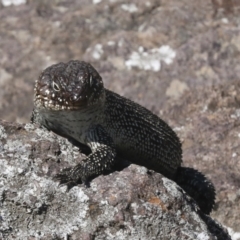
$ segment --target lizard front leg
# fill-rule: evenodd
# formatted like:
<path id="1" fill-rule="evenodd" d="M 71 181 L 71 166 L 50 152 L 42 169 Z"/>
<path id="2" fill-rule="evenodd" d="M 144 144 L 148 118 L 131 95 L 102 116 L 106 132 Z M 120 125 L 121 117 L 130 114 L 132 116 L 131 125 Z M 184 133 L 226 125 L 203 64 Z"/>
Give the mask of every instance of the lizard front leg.
<path id="1" fill-rule="evenodd" d="M 74 185 L 80 180 L 85 183 L 89 177 L 96 175 L 102 174 L 106 170 L 110 169 L 114 161 L 116 156 L 116 152 L 113 140 L 107 133 L 101 125 L 92 126 L 89 130 L 85 140 L 87 145 L 91 148 L 92 153 L 87 157 L 80 163 L 73 167 L 64 169 L 58 174 L 53 179 L 60 181 L 61 184 Z"/>

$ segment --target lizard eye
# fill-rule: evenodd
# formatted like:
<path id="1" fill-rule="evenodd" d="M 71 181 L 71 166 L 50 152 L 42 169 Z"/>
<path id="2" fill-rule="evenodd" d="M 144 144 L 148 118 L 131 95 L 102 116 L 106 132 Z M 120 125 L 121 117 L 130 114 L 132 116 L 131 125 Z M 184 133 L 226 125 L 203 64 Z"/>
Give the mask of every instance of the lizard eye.
<path id="1" fill-rule="evenodd" d="M 60 89 L 59 85 L 55 82 L 53 80 L 52 84 L 52 88 L 56 91 L 60 91 Z"/>

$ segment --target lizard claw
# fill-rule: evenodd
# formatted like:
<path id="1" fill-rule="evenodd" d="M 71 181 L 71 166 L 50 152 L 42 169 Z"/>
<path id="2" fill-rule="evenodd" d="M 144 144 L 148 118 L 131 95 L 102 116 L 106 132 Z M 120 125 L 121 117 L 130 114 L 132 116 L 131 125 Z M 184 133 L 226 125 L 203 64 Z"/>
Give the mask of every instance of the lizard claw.
<path id="1" fill-rule="evenodd" d="M 71 172 L 72 168 L 66 168 L 64 169 L 59 173 L 54 176 L 53 179 L 54 180 L 59 182 L 59 185 L 67 185 L 68 189 L 68 190 L 75 185 L 76 185 L 76 181 L 71 177 Z"/>
<path id="2" fill-rule="evenodd" d="M 67 185 L 69 191 L 73 186 L 77 185 L 77 184 L 79 181 L 83 183 L 85 186 L 89 186 L 89 182 L 86 180 L 88 179 L 83 177 L 79 179 L 74 178 L 73 172 L 74 174 L 74 168 L 73 168 L 69 167 L 71 168 L 66 168 L 62 170 L 61 171 L 61 172 L 57 174 L 53 177 L 53 181 L 54 180 L 59 182 L 59 185 Z"/>

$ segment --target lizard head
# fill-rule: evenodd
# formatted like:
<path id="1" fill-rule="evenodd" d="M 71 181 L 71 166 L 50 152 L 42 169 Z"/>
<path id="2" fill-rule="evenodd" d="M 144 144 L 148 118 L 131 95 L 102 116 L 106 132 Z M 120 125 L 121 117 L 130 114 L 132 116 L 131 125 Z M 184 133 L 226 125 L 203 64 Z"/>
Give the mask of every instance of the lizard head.
<path id="1" fill-rule="evenodd" d="M 40 75 L 35 85 L 34 92 L 34 103 L 36 107 L 44 109 L 57 110 L 76 110 L 84 108 L 89 106 L 96 105 L 102 103 L 105 99 L 105 93 L 103 84 L 101 76 L 98 73 L 90 64 L 82 61 L 72 60 L 67 63 L 62 63 L 55 64 L 45 69 Z"/>

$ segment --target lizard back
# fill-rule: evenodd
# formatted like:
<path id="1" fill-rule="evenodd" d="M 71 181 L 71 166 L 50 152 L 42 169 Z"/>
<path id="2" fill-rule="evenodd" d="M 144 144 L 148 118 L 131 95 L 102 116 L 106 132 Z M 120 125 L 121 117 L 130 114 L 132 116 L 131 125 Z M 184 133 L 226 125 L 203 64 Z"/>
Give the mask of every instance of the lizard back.
<path id="1" fill-rule="evenodd" d="M 176 134 L 168 125 L 168 124 L 150 111 L 136 103 L 117 94 L 106 89 L 105 118 L 104 126 L 112 137 L 116 145 L 117 153 L 123 157 L 131 159 L 131 161 L 142 165 L 159 172 L 171 178 L 173 177 L 177 169 L 181 165 L 182 159 L 182 153 L 181 144 Z"/>

